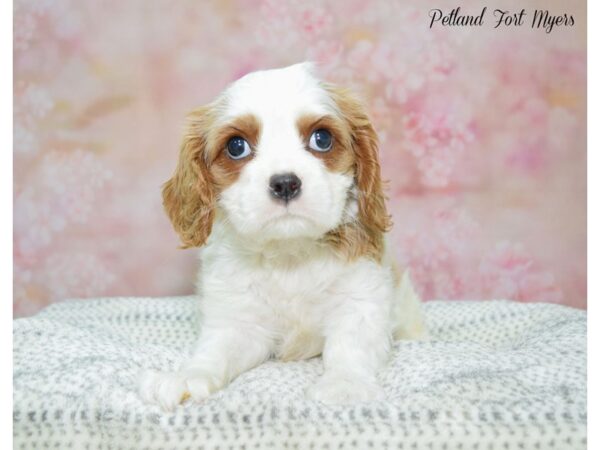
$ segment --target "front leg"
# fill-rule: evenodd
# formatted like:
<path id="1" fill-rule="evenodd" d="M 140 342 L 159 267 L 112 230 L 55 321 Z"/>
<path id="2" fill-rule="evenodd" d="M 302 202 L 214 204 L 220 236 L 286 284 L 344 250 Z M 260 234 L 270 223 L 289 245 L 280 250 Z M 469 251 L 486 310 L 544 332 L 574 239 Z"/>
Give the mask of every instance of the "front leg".
<path id="1" fill-rule="evenodd" d="M 308 391 L 309 398 L 328 404 L 348 404 L 383 399 L 383 391 L 377 380 L 377 374 L 387 360 L 391 344 L 388 310 L 386 305 L 357 300 L 349 300 L 345 307 L 335 313 L 327 327 L 323 353 L 324 373 L 320 380 Z"/>
<path id="2" fill-rule="evenodd" d="M 196 401 L 201 401 L 217 390 L 222 388 L 240 374 L 264 362 L 269 356 L 272 348 L 270 339 L 264 331 L 253 325 L 232 320 L 225 321 L 221 320 L 217 323 L 204 323 L 197 346 L 191 358 L 177 372 L 166 372 L 148 371 L 143 374 L 140 384 L 140 394 L 147 403 L 158 403 L 164 410 L 172 410 L 180 403 L 189 397 Z"/>

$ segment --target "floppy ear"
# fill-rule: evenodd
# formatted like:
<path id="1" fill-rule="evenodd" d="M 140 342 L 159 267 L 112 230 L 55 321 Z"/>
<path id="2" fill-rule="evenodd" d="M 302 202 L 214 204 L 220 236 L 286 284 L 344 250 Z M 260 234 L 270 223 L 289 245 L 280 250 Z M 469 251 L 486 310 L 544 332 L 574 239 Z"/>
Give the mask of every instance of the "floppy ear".
<path id="1" fill-rule="evenodd" d="M 363 228 L 363 233 L 371 246 L 375 247 L 380 253 L 383 249 L 383 233 L 391 228 L 391 218 L 386 209 L 380 170 L 380 166 L 378 154 L 378 138 L 369 118 L 363 105 L 346 90 L 333 86 L 328 86 L 327 89 L 335 102 L 343 118 L 346 122 L 350 130 L 352 139 L 352 148 L 355 160 L 355 185 L 358 207 L 358 218 Z"/>
<path id="2" fill-rule="evenodd" d="M 183 244 L 182 248 L 197 247 L 205 243 L 211 231 L 215 213 L 215 197 L 214 186 L 207 163 L 205 147 L 206 143 L 206 134 L 209 124 L 209 109 L 205 107 L 191 112 L 188 117 L 189 123 L 181 145 L 178 163 L 174 174 L 171 179 L 164 184 L 162 189 L 163 205 L 169 217 Z"/>

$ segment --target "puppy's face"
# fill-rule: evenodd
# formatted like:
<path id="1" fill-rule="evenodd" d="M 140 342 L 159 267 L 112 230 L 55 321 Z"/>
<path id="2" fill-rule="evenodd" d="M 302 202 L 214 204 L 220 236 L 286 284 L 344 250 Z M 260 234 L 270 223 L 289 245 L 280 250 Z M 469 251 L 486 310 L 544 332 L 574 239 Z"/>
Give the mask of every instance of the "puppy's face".
<path id="1" fill-rule="evenodd" d="M 178 167 L 174 176 L 164 187 L 163 194 L 166 209 L 185 246 L 200 246 L 207 238 L 217 211 L 242 236 L 257 242 L 298 238 L 322 239 L 350 256 L 352 252 L 378 254 L 381 250 L 381 234 L 389 225 L 381 188 L 375 132 L 361 106 L 344 91 L 323 83 L 315 78 L 309 65 L 300 64 L 281 69 L 251 73 L 231 85 L 216 101 L 191 113 L 189 127 L 182 146 Z M 360 247 L 351 252 L 350 247 Z"/>

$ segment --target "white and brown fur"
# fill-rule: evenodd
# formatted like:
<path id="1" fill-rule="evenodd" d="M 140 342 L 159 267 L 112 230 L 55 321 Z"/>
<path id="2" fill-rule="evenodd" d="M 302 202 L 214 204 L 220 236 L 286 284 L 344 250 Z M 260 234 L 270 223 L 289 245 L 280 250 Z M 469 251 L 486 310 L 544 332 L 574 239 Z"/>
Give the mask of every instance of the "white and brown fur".
<path id="1" fill-rule="evenodd" d="M 197 291 L 201 324 L 196 348 L 187 362 L 177 372 L 145 372 L 139 389 L 144 400 L 157 403 L 169 410 L 188 397 L 200 401 L 228 384 L 233 378 L 273 357 L 283 360 L 300 360 L 323 354 L 324 373 L 319 381 L 306 390 L 310 398 L 330 404 L 354 403 L 383 397 L 376 377 L 386 362 L 393 338 L 422 339 L 426 334 L 420 304 L 407 274 L 396 269 L 384 236 L 391 226 L 382 187 L 376 133 L 362 105 L 349 92 L 318 80 L 312 65 L 305 63 L 279 69 L 250 73 L 228 87 L 214 102 L 191 113 L 174 175 L 163 187 L 164 206 L 185 247 L 201 247 Z M 284 204 L 273 199 L 268 190 L 269 177 L 279 173 L 295 173 L 302 181 L 301 195 Z M 327 129 L 333 137 L 333 147 L 327 152 L 314 152 L 307 144 L 315 129 Z M 252 149 L 248 157 L 234 161 L 225 151 L 229 138 L 240 135 Z"/>

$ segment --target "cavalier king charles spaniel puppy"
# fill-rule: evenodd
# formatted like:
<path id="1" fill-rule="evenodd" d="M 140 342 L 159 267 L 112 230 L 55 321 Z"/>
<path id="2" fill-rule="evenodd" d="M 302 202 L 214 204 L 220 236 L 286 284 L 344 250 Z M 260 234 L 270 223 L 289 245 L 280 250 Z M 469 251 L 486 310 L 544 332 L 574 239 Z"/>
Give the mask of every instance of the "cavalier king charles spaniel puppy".
<path id="1" fill-rule="evenodd" d="M 144 372 L 140 386 L 141 398 L 170 410 L 189 397 L 198 402 L 227 385 L 233 378 L 273 357 L 283 361 L 296 361 L 323 355 L 324 374 L 306 390 L 309 398 L 328 404 L 346 404 L 381 399 L 384 393 L 377 380 L 378 371 L 384 366 L 394 338 L 421 339 L 427 336 L 418 298 L 407 274 L 397 271 L 385 234 L 392 224 L 386 209 L 379 164 L 377 136 L 363 106 L 347 91 L 317 79 L 313 65 L 304 63 L 280 69 L 251 72 L 229 86 L 215 101 L 190 113 L 174 176 L 163 187 L 164 207 L 185 248 L 201 247 L 197 291 L 200 322 L 198 342 L 187 362 L 175 372 Z"/>

